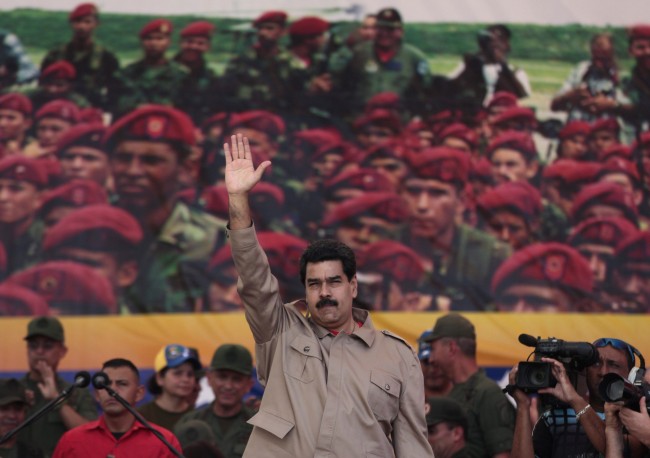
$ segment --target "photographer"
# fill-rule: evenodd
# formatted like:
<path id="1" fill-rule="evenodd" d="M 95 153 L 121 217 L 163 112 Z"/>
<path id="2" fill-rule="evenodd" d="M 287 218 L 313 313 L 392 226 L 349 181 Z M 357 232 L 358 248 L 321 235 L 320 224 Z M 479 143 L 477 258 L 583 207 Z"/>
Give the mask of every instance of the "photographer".
<path id="1" fill-rule="evenodd" d="M 579 393 L 571 382 L 565 365 L 553 358 L 542 357 L 540 361 L 552 364 L 552 375 L 557 381 L 556 386 L 540 389 L 537 393 L 550 395 L 565 405 L 549 409 L 543 413 L 533 428 L 529 413 L 530 397 L 516 386 L 518 368 L 514 368 L 510 374 L 510 384 L 512 388 L 512 395 L 517 403 L 517 411 L 512 454 L 520 458 L 556 458 L 574 456 L 580 456 L 586 458 L 596 458 L 605 452 L 605 426 L 604 401 L 599 394 L 598 385 L 605 374 L 614 373 L 626 378 L 634 363 L 634 354 L 629 344 L 617 339 L 601 338 L 592 343 L 598 349 L 598 361 L 586 368 L 585 372 L 588 391 L 587 397 Z"/>

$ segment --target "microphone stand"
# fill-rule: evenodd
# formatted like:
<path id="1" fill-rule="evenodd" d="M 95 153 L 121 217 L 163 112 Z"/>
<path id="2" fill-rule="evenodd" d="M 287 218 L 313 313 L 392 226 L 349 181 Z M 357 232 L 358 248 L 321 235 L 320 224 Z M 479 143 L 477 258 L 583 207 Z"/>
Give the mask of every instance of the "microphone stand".
<path id="1" fill-rule="evenodd" d="M 156 436 L 160 441 L 164 443 L 171 452 L 176 456 L 180 458 L 185 458 L 182 454 L 174 448 L 174 446 L 168 442 L 162 434 L 148 423 L 141 414 L 134 409 L 129 403 L 110 387 L 104 384 L 98 386 L 94 384 L 96 389 L 105 389 L 111 397 L 115 398 L 121 404 L 142 424 Z"/>
<path id="2" fill-rule="evenodd" d="M 51 410 L 63 403 L 72 393 L 77 386 L 76 384 L 73 384 L 61 391 L 61 392 L 58 396 L 50 401 L 37 411 L 35 412 L 21 424 L 4 435 L 0 440 L 0 445 L 13 437 L 19 432 L 39 419 Z"/>

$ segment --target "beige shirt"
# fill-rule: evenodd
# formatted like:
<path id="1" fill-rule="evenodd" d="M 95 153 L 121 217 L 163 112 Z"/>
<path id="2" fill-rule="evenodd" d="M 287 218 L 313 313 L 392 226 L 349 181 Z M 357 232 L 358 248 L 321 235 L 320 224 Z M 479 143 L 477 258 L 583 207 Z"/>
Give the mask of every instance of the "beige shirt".
<path id="1" fill-rule="evenodd" d="M 258 244 L 253 228 L 230 231 L 233 257 L 240 276 L 238 288 L 246 309 L 246 316 L 256 342 L 257 373 L 260 381 L 266 388 L 259 412 L 248 421 L 255 426 L 244 455 L 249 458 L 366 457 L 386 457 L 419 458 L 434 457 L 427 440 L 427 430 L 424 415 L 424 390 L 422 373 L 416 355 L 405 341 L 389 332 L 375 330 L 366 311 L 353 309 L 354 319 L 364 324 L 352 334 L 340 333 L 335 336 L 303 315 L 294 304 L 283 304 L 278 292 L 278 283 L 271 273 L 266 256 Z"/>

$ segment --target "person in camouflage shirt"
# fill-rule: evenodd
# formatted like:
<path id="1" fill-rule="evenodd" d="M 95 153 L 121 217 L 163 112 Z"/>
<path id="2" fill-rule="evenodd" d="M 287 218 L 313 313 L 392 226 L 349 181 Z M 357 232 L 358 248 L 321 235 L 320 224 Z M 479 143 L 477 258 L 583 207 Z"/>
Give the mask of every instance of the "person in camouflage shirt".
<path id="1" fill-rule="evenodd" d="M 106 107 L 108 88 L 114 84 L 115 73 L 119 70 L 120 65 L 117 56 L 94 39 L 94 33 L 99 24 L 99 13 L 97 7 L 90 3 L 83 3 L 74 8 L 69 15 L 69 22 L 73 32 L 72 38 L 68 43 L 48 51 L 41 64 L 41 72 L 56 61 L 65 60 L 73 65 L 77 75 L 74 90 L 82 95 L 94 106 L 102 108 Z"/>

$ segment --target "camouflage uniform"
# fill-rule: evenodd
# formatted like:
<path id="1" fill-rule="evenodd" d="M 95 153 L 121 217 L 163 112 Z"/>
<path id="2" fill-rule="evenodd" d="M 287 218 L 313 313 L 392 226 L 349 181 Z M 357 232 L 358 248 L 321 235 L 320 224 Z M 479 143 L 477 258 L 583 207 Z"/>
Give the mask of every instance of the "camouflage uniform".
<path id="1" fill-rule="evenodd" d="M 196 125 L 201 125 L 201 123 L 211 115 L 222 110 L 221 94 L 219 91 L 219 82 L 216 73 L 203 61 L 201 66 L 196 69 L 188 69 L 190 73 L 186 79 L 181 92 L 182 96 L 180 100 L 176 103 L 176 107 L 187 113 L 192 119 Z M 178 55 L 174 57 L 174 61 L 182 65 Z"/>
<path id="2" fill-rule="evenodd" d="M 298 61 L 287 50 L 280 50 L 274 55 L 270 57 L 260 57 L 254 47 L 228 61 L 222 80 L 224 92 L 227 96 L 229 110 L 238 112 L 259 109 L 283 114 L 290 111 L 299 98 L 301 91 L 296 92 L 296 88 L 302 88 L 304 83 L 304 74 Z"/>
<path id="3" fill-rule="evenodd" d="M 179 202 L 175 206 L 170 216 L 159 233 L 150 242 L 140 262 L 138 279 L 125 293 L 126 302 L 132 307 L 132 313 L 191 312 L 196 300 L 202 298 L 208 286 L 207 265 L 212 253 L 225 242 L 225 222 L 197 209 L 191 208 L 185 204 Z"/>
<path id="4" fill-rule="evenodd" d="M 113 115 L 119 117 L 142 104 L 176 105 L 183 96 L 182 90 L 189 73 L 186 67 L 174 61 L 169 61 L 165 65 L 154 67 L 149 66 L 144 60 L 140 60 L 127 66 L 116 74 L 116 84 L 113 92 L 110 96 Z"/>
<path id="5" fill-rule="evenodd" d="M 7 264 L 6 275 L 8 276 L 13 273 L 22 270 L 35 264 L 40 260 L 42 239 L 45 227 L 41 220 L 36 220 L 31 225 L 24 233 L 3 242 L 7 253 Z"/>
<path id="6" fill-rule="evenodd" d="M 31 100 L 33 107 L 33 112 L 36 113 L 42 106 L 51 101 L 60 99 L 69 101 L 81 108 L 86 108 L 91 105 L 88 99 L 81 94 L 75 91 L 72 91 L 62 96 L 53 97 L 38 86 L 37 88 L 32 88 L 21 91 L 23 93 Z"/>
<path id="7" fill-rule="evenodd" d="M 210 405 L 188 413 L 177 424 L 178 427 L 191 420 L 200 420 L 206 423 L 212 431 L 219 449 L 225 458 L 237 458 L 242 457 L 253 428 L 247 421 L 256 413 L 244 406 L 240 412 L 233 418 L 232 417 L 227 419 L 230 425 L 226 431 L 222 431 L 222 419 L 213 412 L 212 403 Z"/>
<path id="8" fill-rule="evenodd" d="M 108 90 L 115 82 L 115 75 L 119 68 L 119 62 L 117 56 L 99 43 L 93 43 L 89 49 L 76 49 L 72 41 L 60 47 L 49 51 L 42 61 L 41 70 L 53 63 L 60 60 L 66 60 L 74 66 L 77 74 L 75 87 L 75 91 L 82 95 L 94 106 L 106 109 L 107 95 Z"/>
<path id="9" fill-rule="evenodd" d="M 635 115 L 642 128 L 647 128 L 650 123 L 650 77 L 644 74 L 636 66 L 629 77 L 624 78 L 621 85 L 623 92 L 635 107 Z"/>
<path id="10" fill-rule="evenodd" d="M 334 90 L 340 101 L 339 107 L 346 112 L 361 112 L 365 104 L 372 96 L 382 92 L 395 92 L 404 100 L 405 106 L 413 110 L 417 107 L 431 82 L 431 73 L 426 56 L 418 49 L 411 45 L 403 43 L 392 58 L 383 63 L 376 54 L 373 42 L 365 42 L 354 48 L 347 66 L 338 61 L 333 69 Z"/>
<path id="11" fill-rule="evenodd" d="M 44 451 L 47 456 L 51 456 L 60 438 L 69 429 L 65 426 L 57 408 L 50 411 L 41 419 L 19 433 L 19 439 L 28 444 Z M 76 388 L 66 402 L 80 415 L 89 420 L 95 420 L 98 416 L 94 401 L 88 390 Z M 37 383 L 26 375 L 20 380 L 26 389 L 34 392 L 34 403 L 28 411 L 27 417 L 40 409 L 48 402 L 43 397 Z M 57 375 L 56 380 L 57 391 L 61 391 L 71 385 Z"/>

